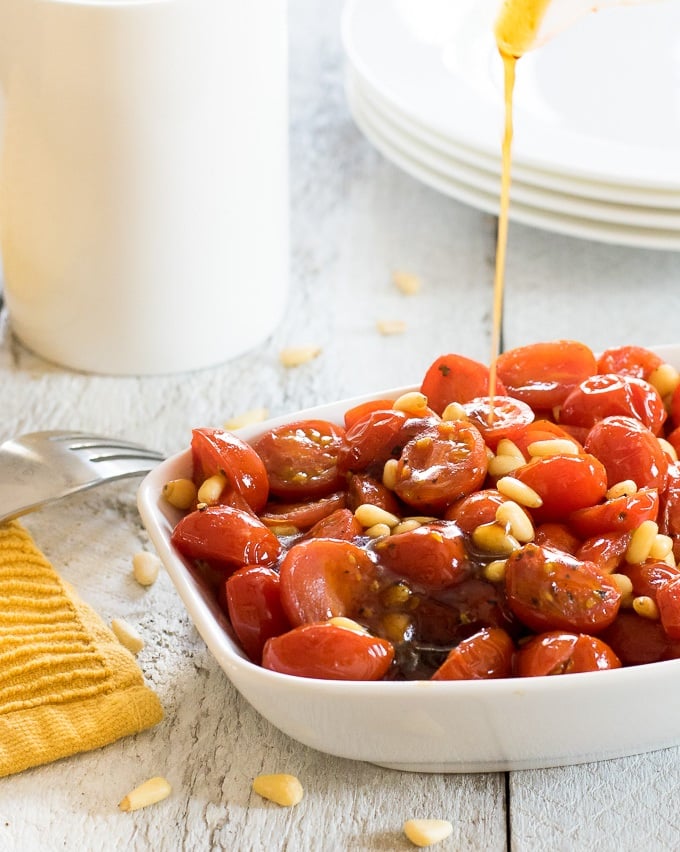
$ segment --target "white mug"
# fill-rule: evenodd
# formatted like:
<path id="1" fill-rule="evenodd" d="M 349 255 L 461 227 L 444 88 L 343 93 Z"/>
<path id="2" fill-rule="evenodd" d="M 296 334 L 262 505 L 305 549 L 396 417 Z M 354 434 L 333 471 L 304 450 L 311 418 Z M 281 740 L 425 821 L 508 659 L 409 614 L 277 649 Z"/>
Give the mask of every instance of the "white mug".
<path id="1" fill-rule="evenodd" d="M 70 368 L 107 374 L 156 374 L 198 369 L 221 363 L 263 342 L 278 324 L 285 306 L 288 282 L 288 164 L 287 17 L 285 0 L 0 0 L 0 88 L 4 97 L 3 135 L 0 144 L 0 249 L 10 323 L 19 340 L 44 358 Z"/>

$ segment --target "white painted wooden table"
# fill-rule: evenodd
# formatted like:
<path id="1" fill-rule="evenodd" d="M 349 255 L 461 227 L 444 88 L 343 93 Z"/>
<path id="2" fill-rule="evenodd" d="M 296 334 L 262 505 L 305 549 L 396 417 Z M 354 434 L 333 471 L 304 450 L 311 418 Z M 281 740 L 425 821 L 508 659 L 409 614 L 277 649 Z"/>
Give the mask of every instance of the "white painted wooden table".
<path id="1" fill-rule="evenodd" d="M 165 574 L 151 589 L 142 590 L 131 577 L 131 556 L 148 544 L 136 510 L 134 482 L 105 487 L 29 517 L 25 522 L 53 563 L 107 621 L 119 615 L 136 625 L 147 641 L 138 661 L 165 708 L 165 721 L 152 730 L 101 749 L 0 780 L 0 849 L 15 852 L 66 850 L 398 850 L 411 848 L 400 829 L 408 816 L 437 816 L 453 821 L 454 833 L 441 850 L 668 850 L 680 848 L 680 821 L 675 803 L 680 782 L 679 749 L 575 767 L 490 775 L 409 775 L 329 757 L 293 742 L 256 714 L 234 690 L 197 635 Z M 434 193 L 387 164 L 355 130 L 344 101 L 338 22 L 341 0 L 291 0 L 292 290 L 285 322 L 263 347 L 219 368 L 194 374 L 145 379 L 100 377 L 71 373 L 41 362 L 14 342 L 5 316 L 0 331 L 0 439 L 27 430 L 62 427 L 92 429 L 137 439 L 170 453 L 186 446 L 191 426 L 220 424 L 230 416 L 264 404 L 274 415 L 331 399 L 417 380 L 434 357 L 448 350 L 488 360 L 496 220 Z M 507 270 L 505 346 L 560 337 L 577 337 L 597 349 L 623 342 L 677 342 L 680 337 L 680 254 L 609 247 L 512 225 Z M 251 781 L 258 773 L 288 771 L 302 779 L 307 795 L 294 810 L 280 809 L 251 793 Z M 156 773 L 172 782 L 173 796 L 157 806 L 128 815 L 117 811 L 118 800 L 140 781 Z M 280 367 L 277 353 L 286 345 L 319 344 L 324 348 L 317 361 L 293 370 Z M 407 299 L 390 284 L 394 269 L 416 272 L 425 282 L 420 296 Z M 405 334 L 383 338 L 376 330 L 376 320 L 405 319 Z M 611 714 L 625 714 L 625 707 L 611 707 Z"/>

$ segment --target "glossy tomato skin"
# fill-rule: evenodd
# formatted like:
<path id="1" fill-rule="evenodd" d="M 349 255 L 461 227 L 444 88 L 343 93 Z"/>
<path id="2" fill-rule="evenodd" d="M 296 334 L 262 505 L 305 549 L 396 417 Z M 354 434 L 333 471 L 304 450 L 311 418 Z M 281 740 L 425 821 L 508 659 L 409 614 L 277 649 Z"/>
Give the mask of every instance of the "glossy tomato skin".
<path id="1" fill-rule="evenodd" d="M 555 520 L 561 520 L 576 510 L 597 504 L 604 498 L 607 488 L 606 470 L 600 461 L 589 453 L 578 455 L 557 455 L 534 458 L 527 464 L 513 471 L 511 475 L 532 488 L 542 499 L 542 506 L 536 509 L 532 509 L 532 513 L 539 523 Z"/>
<path id="2" fill-rule="evenodd" d="M 549 440 L 567 440 L 573 443 L 579 453 L 583 453 L 583 447 L 580 442 L 573 437 L 574 436 L 557 424 L 544 418 L 540 418 L 528 424 L 517 434 L 512 439 L 515 444 L 522 452 L 527 460 L 530 458 L 528 448 L 532 443 Z"/>
<path id="3" fill-rule="evenodd" d="M 307 531 L 304 538 L 325 538 L 352 541 L 363 535 L 363 528 L 351 510 L 346 508 L 341 508 L 319 521 Z"/>
<path id="4" fill-rule="evenodd" d="M 477 397 L 464 404 L 463 408 L 469 421 L 473 423 L 479 430 L 486 444 L 495 451 L 499 441 L 504 438 L 514 440 L 516 436 L 534 420 L 535 415 L 530 406 L 526 403 L 511 397 L 496 395 L 493 400 L 489 397 Z"/>
<path id="5" fill-rule="evenodd" d="M 228 615 L 233 629 L 243 649 L 251 660 L 259 664 L 261 660 L 263 647 L 267 639 L 292 629 L 281 604 L 279 575 L 274 569 L 261 566 L 253 566 L 240 569 L 230 576 L 225 584 L 225 594 Z"/>
<path id="6" fill-rule="evenodd" d="M 347 483 L 347 499 L 348 507 L 354 511 L 361 504 L 371 504 L 398 516 L 402 515 L 402 506 L 393 492 L 386 488 L 384 484 L 376 477 L 365 474 L 348 474 Z"/>
<path id="7" fill-rule="evenodd" d="M 474 492 L 458 500 L 446 509 L 444 518 L 455 522 L 462 531 L 469 535 L 480 525 L 494 522 L 498 508 L 509 500 L 495 489 L 483 489 Z"/>
<path id="8" fill-rule="evenodd" d="M 574 534 L 566 524 L 555 522 L 546 522 L 537 526 L 535 530 L 534 543 L 538 545 L 545 546 L 575 555 L 582 543 L 582 541 L 578 536 Z"/>
<path id="9" fill-rule="evenodd" d="M 611 626 L 602 633 L 600 638 L 608 644 L 619 658 L 624 666 L 641 665 L 671 659 L 680 658 L 680 641 L 670 639 L 659 621 L 641 617 L 631 610 L 622 610 Z"/>
<path id="10" fill-rule="evenodd" d="M 488 395 L 490 391 L 490 370 L 486 365 L 457 354 L 447 354 L 436 359 L 426 372 L 420 391 L 427 396 L 430 407 L 440 415 L 450 402 L 466 403 L 476 397 Z M 506 391 L 501 382 L 497 382 L 495 392 L 500 395 L 505 395 Z"/>
<path id="11" fill-rule="evenodd" d="M 423 432 L 405 445 L 398 462 L 395 492 L 405 503 L 423 513 L 439 513 L 461 497 L 479 488 L 484 481 L 488 467 L 488 457 L 482 436 L 475 426 L 465 421 L 442 421 Z"/>
<path id="12" fill-rule="evenodd" d="M 472 680 L 502 678 L 511 676 L 514 648 L 514 644 L 508 633 L 501 628 L 483 628 L 483 629 L 460 642 L 448 655 L 445 661 L 432 676 L 431 680 Z"/>
<path id="13" fill-rule="evenodd" d="M 283 607 L 290 622 L 295 626 L 306 623 L 320 622 L 336 616 L 346 616 L 350 618 L 360 618 L 362 609 L 370 604 L 376 593 L 373 589 L 377 576 L 376 569 L 371 557 L 366 550 L 350 542 L 332 539 L 311 538 L 295 544 L 286 554 L 280 564 L 281 598 Z"/>
<path id="14" fill-rule="evenodd" d="M 633 531 L 645 520 L 656 521 L 659 511 L 659 495 L 657 489 L 642 489 L 632 494 L 616 497 L 599 504 L 571 512 L 568 519 L 570 528 L 584 539 L 608 533 Z"/>
<path id="15" fill-rule="evenodd" d="M 342 487 L 343 478 L 337 467 L 338 455 L 345 442 L 345 429 L 327 421 L 310 419 L 286 424 L 270 430 L 256 440 L 252 445 L 263 461 L 269 479 L 270 493 L 284 500 L 303 500 L 323 497 Z"/>
<path id="16" fill-rule="evenodd" d="M 641 563 L 627 564 L 622 570 L 632 582 L 634 596 L 645 596 L 650 597 L 656 601 L 658 591 L 663 587 L 676 580 L 680 575 L 680 569 L 671 566 L 663 562 L 651 560 Z"/>
<path id="17" fill-rule="evenodd" d="M 191 449 L 194 480 L 197 486 L 210 476 L 220 473 L 227 478 L 227 490 L 235 491 L 250 507 L 256 514 L 262 510 L 267 500 L 269 489 L 267 474 L 264 464 L 252 447 L 234 434 L 225 430 L 212 428 L 201 428 L 192 430 Z"/>
<path id="18" fill-rule="evenodd" d="M 610 574 L 617 571 L 624 563 L 625 555 L 633 533 L 625 532 L 607 532 L 586 539 L 574 554 L 579 560 L 592 563 L 605 573 Z"/>
<path id="19" fill-rule="evenodd" d="M 668 472 L 668 457 L 654 434 L 636 419 L 622 416 L 612 416 L 601 420 L 592 427 L 585 442 L 585 451 L 594 455 L 604 464 L 607 474 L 608 487 L 625 480 L 633 480 L 639 488 L 654 488 L 662 491 L 665 486 Z"/>
<path id="20" fill-rule="evenodd" d="M 652 372 L 662 365 L 663 359 L 658 355 L 650 350 L 643 347 L 632 345 L 625 345 L 608 349 L 599 356 L 597 363 L 597 372 L 602 374 L 611 373 L 629 376 L 647 380 Z"/>
<path id="21" fill-rule="evenodd" d="M 385 462 L 392 458 L 398 459 L 404 446 L 413 436 L 423 432 L 438 421 L 435 416 L 416 417 L 410 416 L 403 411 L 392 409 L 387 410 L 382 409 L 372 412 L 356 421 L 346 434 L 345 444 L 340 450 L 338 457 L 338 467 L 343 473 L 350 472 L 368 473 L 380 478 Z"/>
<path id="22" fill-rule="evenodd" d="M 263 653 L 262 665 L 269 670 L 294 676 L 332 680 L 361 681 L 373 681 L 382 679 L 387 673 L 394 657 L 394 648 L 387 640 L 360 633 L 327 623 L 304 624 L 266 642 Z"/>
<path id="23" fill-rule="evenodd" d="M 195 560 L 203 560 L 220 569 L 231 572 L 246 565 L 256 565 L 270 566 L 276 563 L 281 549 L 278 539 L 265 525 L 250 513 L 225 505 L 215 505 L 191 512 L 182 518 L 175 527 L 171 536 L 172 545 L 185 557 Z"/>
<path id="24" fill-rule="evenodd" d="M 673 640 L 680 640 L 680 577 L 677 577 L 661 585 L 658 589 L 656 597 L 656 601 L 659 611 L 661 624 L 667 636 Z"/>
<path id="25" fill-rule="evenodd" d="M 384 399 L 368 400 L 353 407 L 345 412 L 344 417 L 344 421 L 345 429 L 348 430 L 359 421 L 376 411 L 392 410 L 393 406 L 393 400 L 385 398 Z"/>
<path id="26" fill-rule="evenodd" d="M 466 552 L 463 534 L 456 524 L 443 521 L 424 524 L 410 531 L 391 535 L 379 540 L 373 545 L 379 564 L 394 574 L 406 578 L 418 587 L 427 590 L 441 590 L 460 583 L 469 576 L 471 568 Z"/>
<path id="27" fill-rule="evenodd" d="M 598 374 L 584 381 L 569 394 L 562 406 L 559 419 L 561 424 L 591 428 L 599 421 L 607 417 L 618 416 L 635 418 L 658 436 L 667 416 L 663 401 L 655 388 L 645 381 L 634 377 L 611 374 Z"/>
<path id="28" fill-rule="evenodd" d="M 621 594 L 613 580 L 594 566 L 561 552 L 531 543 L 514 552 L 507 558 L 505 581 L 507 598 L 511 609 L 526 626 L 539 633 L 555 630 L 565 630 L 571 632 L 599 633 L 613 622 L 619 610 Z"/>
<path id="29" fill-rule="evenodd" d="M 587 346 L 576 341 L 562 340 L 553 342 L 537 343 L 515 348 L 501 354 L 497 360 L 497 373 L 510 395 L 527 403 L 535 410 L 548 409 L 561 405 L 572 389 L 585 379 L 595 374 L 597 369 L 595 356 Z"/>
<path id="30" fill-rule="evenodd" d="M 515 673 L 520 677 L 547 676 L 621 668 L 621 662 L 612 649 L 599 638 L 588 634 L 553 631 L 534 636 L 520 648 L 515 658 Z"/>
<path id="31" fill-rule="evenodd" d="M 345 508 L 347 501 L 346 491 L 338 491 L 316 500 L 291 503 L 280 503 L 272 502 L 268 503 L 259 518 L 269 527 L 273 529 L 283 526 L 293 526 L 300 530 L 304 531 L 312 527 L 337 510 Z"/>

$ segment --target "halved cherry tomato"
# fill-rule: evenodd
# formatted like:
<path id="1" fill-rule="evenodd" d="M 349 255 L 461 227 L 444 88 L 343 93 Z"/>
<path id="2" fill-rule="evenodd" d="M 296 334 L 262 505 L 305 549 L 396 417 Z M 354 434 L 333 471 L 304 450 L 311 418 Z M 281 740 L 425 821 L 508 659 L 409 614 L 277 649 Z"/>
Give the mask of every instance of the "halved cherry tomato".
<path id="1" fill-rule="evenodd" d="M 680 428 L 680 383 L 672 393 L 670 400 L 670 414 L 673 425 Z"/>
<path id="2" fill-rule="evenodd" d="M 634 596 L 645 596 L 650 597 L 656 601 L 658 590 L 680 577 L 680 570 L 664 562 L 652 561 L 633 564 L 628 564 L 622 569 L 622 573 L 626 574 L 632 582 Z"/>
<path id="3" fill-rule="evenodd" d="M 491 523 L 495 521 L 498 508 L 509 499 L 495 489 L 483 489 L 472 493 L 460 499 L 447 508 L 444 513 L 444 518 L 455 522 L 469 536 L 481 524 Z"/>
<path id="4" fill-rule="evenodd" d="M 619 658 L 624 666 L 646 664 L 680 657 L 680 642 L 669 638 L 659 621 L 641 617 L 631 610 L 622 610 L 609 628 L 601 634 L 600 638 L 608 644 Z"/>
<path id="5" fill-rule="evenodd" d="M 348 498 L 344 491 L 338 491 L 317 500 L 295 503 L 279 503 L 271 502 L 267 504 L 264 510 L 260 515 L 260 519 L 269 527 L 273 529 L 283 526 L 293 526 L 300 530 L 306 530 L 337 510 L 345 507 Z"/>
<path id="6" fill-rule="evenodd" d="M 242 647 L 251 660 L 259 664 L 261 660 L 263 647 L 267 639 L 288 631 L 291 627 L 281 604 L 279 575 L 274 569 L 257 565 L 237 570 L 225 583 L 225 594 L 229 618 L 233 629 Z"/>
<path id="7" fill-rule="evenodd" d="M 576 557 L 582 561 L 593 563 L 602 571 L 609 574 L 617 571 L 624 562 L 626 552 L 631 540 L 632 532 L 606 532 L 602 534 L 593 536 L 585 540 L 575 553 Z"/>
<path id="8" fill-rule="evenodd" d="M 515 658 L 515 668 L 517 676 L 524 677 L 551 675 L 558 675 L 621 668 L 621 661 L 607 644 L 597 637 L 581 633 L 567 633 L 559 631 L 551 631 L 532 638 L 521 647 Z"/>
<path id="9" fill-rule="evenodd" d="M 546 522 L 537 526 L 535 530 L 534 543 L 538 545 L 543 545 L 575 555 L 582 543 L 581 539 L 572 532 L 565 524 L 556 522 Z"/>
<path id="10" fill-rule="evenodd" d="M 534 413 L 530 406 L 520 400 L 505 396 L 495 396 L 492 401 L 490 397 L 477 397 L 463 405 L 467 417 L 479 430 L 487 445 L 495 451 L 499 441 L 504 438 L 512 440 L 530 423 L 534 420 Z"/>
<path id="11" fill-rule="evenodd" d="M 369 554 L 365 549 L 346 541 L 317 538 L 312 538 L 295 544 L 287 553 L 280 564 L 281 593 L 282 605 L 292 625 L 322 621 L 335 616 L 360 617 L 362 608 L 370 605 L 370 600 L 378 594 L 374 587 L 377 574 L 376 568 Z"/>
<path id="12" fill-rule="evenodd" d="M 560 423 L 584 427 L 591 427 L 604 418 L 614 416 L 632 417 L 638 420 L 655 434 L 659 434 L 667 415 L 663 401 L 654 387 L 642 379 L 614 374 L 598 374 L 584 381 L 574 389 L 564 401 L 560 413 Z"/>
<path id="13" fill-rule="evenodd" d="M 622 532 L 635 530 L 644 520 L 657 520 L 659 508 L 659 498 L 657 489 L 643 489 L 632 494 L 620 496 L 595 505 L 574 511 L 569 514 L 568 523 L 573 531 L 584 539 L 611 532 Z"/>
<path id="14" fill-rule="evenodd" d="M 219 472 L 227 478 L 227 488 L 234 491 L 244 499 L 254 512 L 260 512 L 266 503 L 269 490 L 269 486 L 266 469 L 261 459 L 252 447 L 237 436 L 222 429 L 208 428 L 192 429 L 191 449 L 194 481 L 199 486 L 207 478 Z"/>
<path id="15" fill-rule="evenodd" d="M 592 427 L 585 442 L 585 451 L 594 455 L 603 463 L 607 471 L 608 487 L 625 480 L 633 480 L 639 488 L 652 488 L 663 490 L 666 482 L 669 459 L 655 435 L 638 420 L 630 417 L 612 416 L 601 420 Z"/>
<path id="16" fill-rule="evenodd" d="M 326 538 L 350 541 L 363 535 L 363 528 L 356 518 L 353 512 L 346 508 L 341 508 L 321 520 L 311 527 L 306 534 L 305 538 Z"/>
<path id="17" fill-rule="evenodd" d="M 463 535 L 457 525 L 444 521 L 422 524 L 413 530 L 392 535 L 378 540 L 373 547 L 380 564 L 396 575 L 407 578 L 412 582 L 425 589 L 432 590 L 440 590 L 461 582 L 469 576 L 471 567 L 466 552 Z"/>
<path id="18" fill-rule="evenodd" d="M 431 680 L 471 680 L 509 677 L 512 672 L 512 663 L 514 644 L 507 632 L 500 628 L 483 628 L 482 630 L 463 640 L 449 653 L 445 661 L 432 676 Z"/>
<path id="19" fill-rule="evenodd" d="M 344 472 L 350 471 L 375 473 L 380 476 L 385 463 L 389 458 L 398 458 L 404 446 L 413 436 L 422 432 L 438 421 L 435 417 L 413 417 L 400 410 L 376 410 L 357 421 L 346 433 L 344 446 L 340 448 L 338 459 L 338 468 Z"/>
<path id="20" fill-rule="evenodd" d="M 421 433 L 405 445 L 398 463 L 396 493 L 405 503 L 424 512 L 439 512 L 461 497 L 472 492 L 482 484 L 486 476 L 488 461 L 485 445 L 479 430 L 467 421 L 441 421 Z"/>
<path id="21" fill-rule="evenodd" d="M 262 459 L 268 475 L 271 493 L 284 499 L 299 499 L 316 498 L 328 495 L 342 486 L 343 478 L 337 467 L 338 454 L 344 443 L 345 429 L 323 420 L 302 420 L 276 427 L 263 435 L 254 442 L 253 447 Z"/>
<path id="22" fill-rule="evenodd" d="M 529 456 L 528 448 L 531 444 L 543 441 L 559 439 L 571 441 L 575 446 L 579 452 L 583 452 L 583 448 L 581 444 L 573 435 L 557 424 L 543 418 L 534 421 L 530 423 L 511 439 L 521 451 L 528 460 Z"/>
<path id="23" fill-rule="evenodd" d="M 665 490 L 660 495 L 660 504 L 658 521 L 659 525 L 659 531 L 664 534 L 672 536 L 680 535 L 680 465 L 677 461 L 669 464 L 667 481 Z"/>
<path id="24" fill-rule="evenodd" d="M 302 677 L 334 680 L 367 681 L 379 680 L 385 676 L 394 658 L 394 648 L 387 640 L 327 623 L 304 624 L 282 635 L 267 640 L 264 648 L 262 662 L 263 667 L 276 672 Z"/>
<path id="25" fill-rule="evenodd" d="M 436 359 L 427 370 L 420 391 L 427 396 L 429 405 L 435 411 L 441 415 L 448 404 L 452 402 L 465 403 L 477 397 L 488 395 L 490 391 L 490 372 L 488 367 L 480 362 L 455 354 L 447 354 Z M 494 391 L 500 395 L 506 395 L 506 390 L 499 380 Z"/>
<path id="26" fill-rule="evenodd" d="M 230 571 L 248 565 L 272 566 L 277 560 L 281 549 L 278 539 L 261 521 L 247 512 L 225 505 L 215 505 L 191 512 L 180 520 L 172 531 L 171 542 L 186 558 L 208 561 L 211 565 Z"/>
<path id="27" fill-rule="evenodd" d="M 356 423 L 375 411 L 390 410 L 393 408 L 394 399 L 372 399 L 359 404 L 346 411 L 344 415 L 344 421 L 345 429 L 348 430 Z"/>
<path id="28" fill-rule="evenodd" d="M 497 360 L 497 373 L 510 395 L 527 403 L 535 410 L 550 409 L 561 404 L 574 387 L 597 372 L 596 360 L 592 351 L 584 344 L 569 340 L 560 340 L 555 342 L 536 343 L 515 348 L 501 354 Z"/>
<path id="29" fill-rule="evenodd" d="M 677 640 L 680 639 L 680 576 L 662 585 L 657 589 L 656 601 L 659 611 L 661 623 L 665 633 L 671 639 Z"/>
<path id="30" fill-rule="evenodd" d="M 602 374 L 609 373 L 636 377 L 647 380 L 650 374 L 663 363 L 663 359 L 658 355 L 650 350 L 640 346 L 630 345 L 625 345 L 608 349 L 599 356 L 597 363 L 597 372 Z"/>
<path id="31" fill-rule="evenodd" d="M 401 505 L 393 492 L 386 488 L 384 484 L 376 477 L 365 474 L 348 474 L 347 489 L 347 507 L 354 511 L 360 505 L 369 503 L 398 516 L 401 515 Z"/>
<path id="32" fill-rule="evenodd" d="M 607 488 L 606 471 L 601 462 L 592 455 L 582 454 L 580 455 L 558 455 L 533 458 L 528 464 L 517 469 L 510 474 L 532 488 L 542 499 L 542 506 L 537 509 L 531 509 L 531 513 L 540 522 L 562 519 L 578 509 L 597 504 L 604 498 Z"/>
<path id="33" fill-rule="evenodd" d="M 517 617 L 530 628 L 538 632 L 561 630 L 590 633 L 599 633 L 613 622 L 619 609 L 621 594 L 613 580 L 590 563 L 585 563 L 567 554 L 531 543 L 512 553 L 507 559 L 505 581 L 509 605 Z"/>

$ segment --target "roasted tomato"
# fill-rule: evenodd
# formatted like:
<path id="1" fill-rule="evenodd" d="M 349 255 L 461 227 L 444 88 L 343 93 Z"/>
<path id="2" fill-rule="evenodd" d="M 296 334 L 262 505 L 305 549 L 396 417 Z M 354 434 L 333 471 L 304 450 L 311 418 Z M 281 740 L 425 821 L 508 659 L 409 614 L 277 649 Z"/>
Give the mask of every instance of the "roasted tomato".
<path id="1" fill-rule="evenodd" d="M 462 405 L 468 420 L 478 428 L 487 445 L 495 451 L 500 440 L 504 438 L 514 440 L 528 424 L 534 420 L 534 413 L 529 405 L 519 400 L 503 396 L 494 396 L 493 400 L 489 397 L 477 397 Z"/>
<path id="2" fill-rule="evenodd" d="M 512 673 L 512 666 L 514 643 L 506 631 L 500 628 L 483 628 L 482 630 L 463 640 L 449 653 L 445 661 L 432 676 L 432 680 L 471 680 L 509 677 Z"/>
<path id="3" fill-rule="evenodd" d="M 610 499 L 596 505 L 577 510 L 569 514 L 568 519 L 569 526 L 575 533 L 583 538 L 588 538 L 606 533 L 632 531 L 644 521 L 657 519 L 659 507 L 659 497 L 656 489 L 642 489 L 642 490 Z"/>
<path id="4" fill-rule="evenodd" d="M 434 424 L 438 418 L 432 417 L 413 417 L 400 410 L 391 409 L 387 410 L 379 409 L 370 413 L 356 421 L 346 433 L 345 445 L 340 449 L 338 460 L 339 469 L 344 472 L 350 471 L 367 473 L 380 477 L 386 461 L 392 458 L 398 459 L 404 446 L 413 436 L 421 433 Z"/>
<path id="5" fill-rule="evenodd" d="M 650 350 L 643 347 L 632 345 L 626 345 L 608 349 L 599 356 L 597 363 L 597 372 L 602 374 L 611 373 L 639 378 L 647 380 L 652 373 L 662 365 L 663 359 L 658 355 Z"/>
<path id="6" fill-rule="evenodd" d="M 338 491 L 317 500 L 292 503 L 268 503 L 260 515 L 260 519 L 269 527 L 275 530 L 285 526 L 291 526 L 303 531 L 308 529 L 339 509 L 346 508 L 347 496 L 344 491 Z"/>
<path id="7" fill-rule="evenodd" d="M 230 576 L 225 585 L 225 595 L 230 622 L 242 647 L 251 660 L 257 663 L 261 662 L 262 650 L 267 639 L 285 632 L 291 628 L 281 603 L 279 576 L 274 569 L 261 566 L 253 566 L 240 569 Z"/>
<path id="8" fill-rule="evenodd" d="M 608 487 L 622 481 L 631 480 L 640 488 L 651 488 L 663 490 L 667 477 L 669 459 L 656 436 L 639 421 L 631 417 L 613 416 L 601 420 L 592 427 L 585 442 L 585 450 L 598 458 L 605 465 Z"/>
<path id="9" fill-rule="evenodd" d="M 515 671 L 518 676 L 525 677 L 548 675 L 557 675 L 620 668 L 622 663 L 611 648 L 599 638 L 587 634 L 552 631 L 534 637 L 522 645 L 515 658 Z"/>
<path id="10" fill-rule="evenodd" d="M 466 403 L 475 398 L 490 394 L 490 370 L 486 365 L 457 354 L 448 354 L 440 357 L 428 368 L 420 390 L 426 395 L 430 407 L 441 415 L 450 402 Z M 500 395 L 505 395 L 505 389 L 499 381 L 494 391 Z"/>
<path id="11" fill-rule="evenodd" d="M 555 455 L 535 458 L 530 462 L 514 471 L 511 475 L 532 488 L 541 497 L 542 505 L 531 512 L 539 522 L 562 519 L 579 509 L 597 504 L 604 498 L 607 488 L 606 470 L 598 459 L 588 453 L 578 455 Z"/>
<path id="12" fill-rule="evenodd" d="M 590 428 L 603 418 L 615 416 L 631 417 L 638 420 L 655 434 L 659 434 L 666 417 L 666 412 L 663 401 L 655 388 L 644 380 L 633 377 L 610 374 L 593 375 L 573 389 L 562 405 L 559 423 Z"/>

